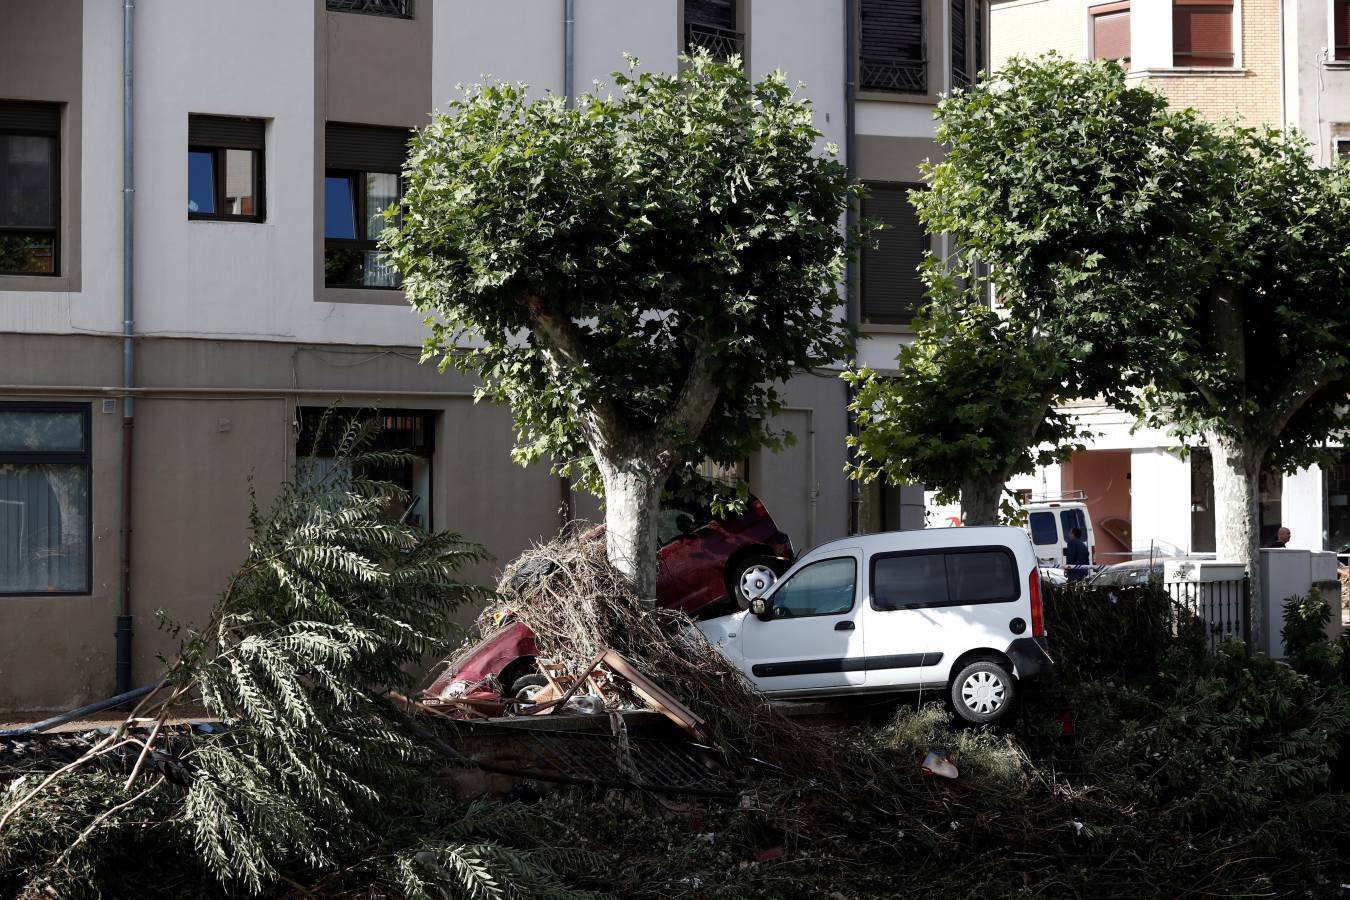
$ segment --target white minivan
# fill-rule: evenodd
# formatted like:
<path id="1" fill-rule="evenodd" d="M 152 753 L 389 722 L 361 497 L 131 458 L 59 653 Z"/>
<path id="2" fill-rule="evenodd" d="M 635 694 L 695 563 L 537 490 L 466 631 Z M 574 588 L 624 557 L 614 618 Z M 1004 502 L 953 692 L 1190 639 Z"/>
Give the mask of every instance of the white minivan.
<path id="1" fill-rule="evenodd" d="M 859 535 L 821 545 L 802 555 L 789 570 L 743 612 L 696 623 L 705 636 L 769 698 L 801 698 L 879 692 L 933 691 L 950 700 L 957 714 L 969 722 L 987 724 L 1010 710 L 1018 682 L 1050 667 L 1041 600 L 1040 572 L 1028 537 L 1022 529 L 1008 527 L 957 527 Z"/>

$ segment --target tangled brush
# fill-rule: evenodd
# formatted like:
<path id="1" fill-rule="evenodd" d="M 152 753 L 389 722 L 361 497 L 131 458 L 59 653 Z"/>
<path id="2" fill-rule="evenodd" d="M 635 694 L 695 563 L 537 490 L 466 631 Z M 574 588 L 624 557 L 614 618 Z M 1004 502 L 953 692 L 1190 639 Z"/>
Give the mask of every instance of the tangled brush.
<path id="1" fill-rule="evenodd" d="M 576 521 L 557 538 L 529 550 L 504 570 L 498 589 L 516 616 L 532 629 L 541 656 L 563 663 L 571 673 L 583 672 L 604 649 L 614 649 L 630 660 L 637 669 L 680 699 L 706 721 L 715 741 L 733 757 L 754 756 L 777 765 L 800 765 L 805 753 L 824 751 L 821 735 L 784 717 L 702 636 L 686 613 L 644 605 L 621 574 L 608 561 L 604 540 L 597 539 L 595 525 Z M 491 620 L 487 613 L 479 626 Z"/>

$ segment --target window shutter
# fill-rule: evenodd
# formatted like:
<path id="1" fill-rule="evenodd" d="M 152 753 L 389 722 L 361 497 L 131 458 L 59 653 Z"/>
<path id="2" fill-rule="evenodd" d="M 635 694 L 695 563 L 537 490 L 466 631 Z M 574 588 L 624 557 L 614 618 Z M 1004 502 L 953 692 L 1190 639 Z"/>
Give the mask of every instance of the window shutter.
<path id="1" fill-rule="evenodd" d="M 859 85 L 864 89 L 922 93 L 927 93 L 927 70 L 925 46 L 923 1 L 919 0 L 860 0 Z"/>
<path id="2" fill-rule="evenodd" d="M 1093 59 L 1121 60 L 1130 61 L 1130 12 L 1128 3 L 1117 3 L 1101 7 L 1092 9 L 1093 40 Z"/>
<path id="3" fill-rule="evenodd" d="M 243 118 L 200 115 L 190 115 L 189 120 L 188 140 L 189 145 L 243 149 L 263 149 L 265 128 L 264 120 Z"/>
<path id="4" fill-rule="evenodd" d="M 1334 13 L 1333 39 L 1334 45 L 1334 57 L 1338 60 L 1350 60 L 1350 0 L 1335 0 Z"/>
<path id="5" fill-rule="evenodd" d="M 1188 3 L 1176 0 L 1173 11 L 1174 66 L 1182 67 L 1231 67 L 1234 60 L 1232 42 L 1232 3 Z"/>
<path id="6" fill-rule="evenodd" d="M 28 102 L 22 101 L 0 101 L 0 131 L 45 134 L 55 135 L 59 132 L 60 105 L 55 103 Z"/>
<path id="7" fill-rule="evenodd" d="M 924 287 L 917 269 L 929 247 L 929 239 L 907 197 L 911 185 L 885 184 L 869 184 L 862 205 L 863 218 L 882 222 L 886 227 L 872 234 L 878 246 L 864 248 L 861 263 L 861 312 L 864 320 L 876 323 L 900 324 L 909 322 L 924 299 Z"/>
<path id="8" fill-rule="evenodd" d="M 736 31 L 736 0 L 685 0 L 685 23 L 719 28 L 731 31 Z"/>
<path id="9" fill-rule="evenodd" d="M 326 127 L 326 168 L 371 172 L 400 173 L 407 156 L 407 145 L 412 136 L 411 129 L 393 128 L 342 123 L 328 123 Z"/>
<path id="10" fill-rule="evenodd" d="M 952 83 L 953 87 L 968 85 L 971 81 L 968 54 L 968 35 L 967 0 L 950 0 L 951 56 Z"/>

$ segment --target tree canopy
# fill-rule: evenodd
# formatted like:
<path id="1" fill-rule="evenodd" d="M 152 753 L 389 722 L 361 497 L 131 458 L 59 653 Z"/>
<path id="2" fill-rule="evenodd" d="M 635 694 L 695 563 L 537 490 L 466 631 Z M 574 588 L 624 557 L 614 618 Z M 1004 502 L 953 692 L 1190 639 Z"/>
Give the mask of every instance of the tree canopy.
<path id="1" fill-rule="evenodd" d="M 639 554 L 654 583 L 655 545 L 629 531 L 629 514 L 654 518 L 655 500 L 633 507 L 623 498 L 660 492 L 671 474 L 689 473 L 705 459 L 736 464 L 754 447 L 777 441 L 767 422 L 780 409 L 780 383 L 800 370 L 845 357 L 848 336 L 835 309 L 848 240 L 838 225 L 852 190 L 842 165 L 817 149 L 811 109 L 778 73 L 752 84 L 737 59 L 721 64 L 701 54 L 673 74 L 615 73 L 613 94 L 584 94 L 573 109 L 555 94 L 531 102 L 523 85 L 473 85 L 415 137 L 407 166 L 401 228 L 386 232 L 386 248 L 414 307 L 429 314 L 426 354 L 482 376 L 482 396 L 510 404 L 518 433 L 515 457 L 523 463 L 547 458 L 606 497 L 611 557 Z M 643 547 L 624 550 L 613 543 L 626 532 Z"/>

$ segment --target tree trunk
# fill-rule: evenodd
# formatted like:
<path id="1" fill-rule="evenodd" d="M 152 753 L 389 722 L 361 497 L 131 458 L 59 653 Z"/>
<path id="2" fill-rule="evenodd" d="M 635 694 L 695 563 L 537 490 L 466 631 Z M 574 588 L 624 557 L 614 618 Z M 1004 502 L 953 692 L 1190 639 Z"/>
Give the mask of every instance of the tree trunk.
<path id="1" fill-rule="evenodd" d="M 610 563 L 631 582 L 639 597 L 651 605 L 655 604 L 656 594 L 659 508 L 667 473 L 655 462 L 640 460 L 605 460 L 597 456 L 605 491 L 607 553 Z"/>
<path id="2" fill-rule="evenodd" d="M 961 482 L 961 494 L 962 524 L 967 526 L 994 525 L 999 524 L 998 516 L 999 502 L 1007 479 L 996 476 L 986 476 L 969 476 Z"/>
<path id="3" fill-rule="evenodd" d="M 1263 451 L 1224 435 L 1209 433 L 1206 437 L 1213 461 L 1216 543 L 1217 559 L 1222 562 L 1236 562 L 1244 565 L 1249 577 L 1250 602 L 1249 643 L 1254 648 L 1264 647 L 1264 617 L 1262 613 L 1259 544 L 1258 491 L 1259 472 L 1264 455 Z"/>

